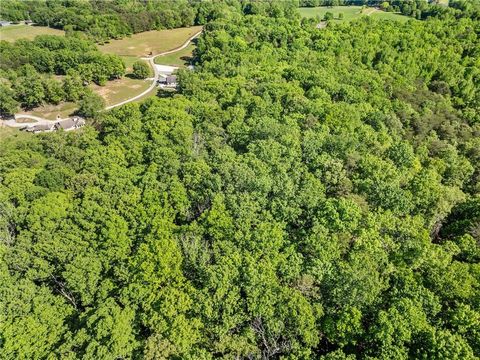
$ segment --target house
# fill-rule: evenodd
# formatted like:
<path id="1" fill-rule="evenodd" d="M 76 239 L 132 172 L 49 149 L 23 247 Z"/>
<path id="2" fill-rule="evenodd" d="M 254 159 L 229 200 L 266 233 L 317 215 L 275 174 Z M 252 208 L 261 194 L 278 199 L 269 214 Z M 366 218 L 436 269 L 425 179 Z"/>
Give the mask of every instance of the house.
<path id="1" fill-rule="evenodd" d="M 68 118 L 63 120 L 57 117 L 57 121 L 48 122 L 41 124 L 30 126 L 21 129 L 29 132 L 36 133 L 45 132 L 49 132 L 56 131 L 61 129 L 65 131 L 69 131 L 77 129 L 82 127 L 86 124 L 84 119 L 78 117 Z"/>
<path id="2" fill-rule="evenodd" d="M 24 128 L 25 131 L 34 133 L 45 132 L 50 132 L 54 130 L 54 125 L 46 123 L 44 124 L 42 124 L 30 126 L 26 128 Z"/>
<path id="3" fill-rule="evenodd" d="M 12 23 L 9 21 L 0 20 L 0 26 L 3 27 L 10 26 Z"/>
<path id="4" fill-rule="evenodd" d="M 68 131 L 77 129 L 84 126 L 85 124 L 85 120 L 81 118 L 77 117 L 72 117 L 74 118 L 70 118 L 63 120 L 59 121 L 54 125 L 54 129 L 57 130 L 61 129 L 65 131 Z"/>
<path id="5" fill-rule="evenodd" d="M 165 84 L 167 86 L 175 87 L 177 84 L 177 79 L 176 75 L 170 75 L 166 77 Z"/>
<path id="6" fill-rule="evenodd" d="M 159 78 L 158 82 L 162 88 L 175 88 L 177 85 L 177 76 L 175 75 L 170 75 L 163 77 Z"/>

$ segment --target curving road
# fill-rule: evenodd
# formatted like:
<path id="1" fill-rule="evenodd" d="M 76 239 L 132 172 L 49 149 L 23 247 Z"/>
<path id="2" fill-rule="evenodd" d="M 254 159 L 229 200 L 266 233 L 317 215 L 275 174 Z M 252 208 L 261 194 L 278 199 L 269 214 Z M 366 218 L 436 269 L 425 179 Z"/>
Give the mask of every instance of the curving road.
<path id="1" fill-rule="evenodd" d="M 136 100 L 144 96 L 154 89 L 157 85 L 157 82 L 159 78 L 159 73 L 156 68 L 154 61 L 156 57 L 166 55 L 180 51 L 184 49 L 188 46 L 190 42 L 201 34 L 202 30 L 201 30 L 188 38 L 184 44 L 174 49 L 153 55 L 149 57 L 143 57 L 142 59 L 148 61 L 154 72 L 154 75 L 152 83 L 149 88 L 140 94 L 118 103 L 107 107 L 104 110 L 108 110 L 125 104 Z M 54 124 L 60 120 L 51 120 L 35 116 L 24 114 L 15 114 L 15 118 L 19 118 L 35 120 L 37 122 L 31 122 L 17 123 L 15 119 L 7 120 L 2 121 L 4 125 L 11 127 L 17 127 L 17 128 L 35 125 L 46 124 Z"/>

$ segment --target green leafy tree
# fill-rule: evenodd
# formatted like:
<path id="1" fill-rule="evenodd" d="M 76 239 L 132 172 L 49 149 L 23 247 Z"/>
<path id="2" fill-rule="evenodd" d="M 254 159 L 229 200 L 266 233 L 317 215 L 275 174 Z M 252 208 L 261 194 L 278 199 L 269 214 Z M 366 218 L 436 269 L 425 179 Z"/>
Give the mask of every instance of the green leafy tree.
<path id="1" fill-rule="evenodd" d="M 334 17 L 333 13 L 330 12 L 326 12 L 323 18 L 324 22 L 325 21 L 333 20 L 334 18 Z"/>
<path id="2" fill-rule="evenodd" d="M 144 61 L 138 60 L 140 61 L 136 61 L 133 65 L 133 73 L 132 73 L 134 77 L 140 79 L 144 79 L 148 77 L 150 73 L 150 68 L 148 64 Z"/>
<path id="3" fill-rule="evenodd" d="M 81 77 L 77 73 L 73 71 L 69 71 L 64 80 L 63 85 L 63 90 L 65 94 L 65 99 L 68 101 L 76 101 L 80 99 L 83 95 L 85 91 Z"/>
<path id="4" fill-rule="evenodd" d="M 45 93 L 45 101 L 52 104 L 59 104 L 65 97 L 65 95 L 61 85 L 60 82 L 50 78 L 47 78 L 43 80 L 43 85 Z"/>
<path id="5" fill-rule="evenodd" d="M 105 102 L 103 98 L 99 95 L 91 91 L 87 91 L 82 97 L 79 103 L 79 107 L 77 113 L 82 116 L 88 118 L 92 118 L 96 117 L 105 106 Z"/>
<path id="6" fill-rule="evenodd" d="M 18 109 L 19 105 L 15 98 L 15 92 L 8 86 L 0 81 L 0 115 L 2 116 L 14 114 Z"/>

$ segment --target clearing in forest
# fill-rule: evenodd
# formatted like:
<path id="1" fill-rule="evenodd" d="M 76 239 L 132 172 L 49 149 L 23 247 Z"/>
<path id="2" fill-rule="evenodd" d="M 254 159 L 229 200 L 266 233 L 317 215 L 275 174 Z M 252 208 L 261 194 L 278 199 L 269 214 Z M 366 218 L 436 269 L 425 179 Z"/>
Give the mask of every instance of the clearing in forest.
<path id="1" fill-rule="evenodd" d="M 0 29 L 0 40 L 4 40 L 6 41 L 13 42 L 19 39 L 25 39 L 32 40 L 38 35 L 55 35 L 62 36 L 66 33 L 62 30 L 59 30 L 41 26 L 25 25 L 13 25 L 2 27 Z"/>
<path id="2" fill-rule="evenodd" d="M 89 85 L 91 89 L 104 98 L 107 107 L 108 106 L 116 104 L 133 97 L 143 92 L 148 89 L 151 84 L 151 80 L 147 80 L 133 79 L 127 76 L 125 76 L 120 79 L 116 80 L 108 81 L 105 86 L 99 86 L 93 83 Z"/>
<path id="3" fill-rule="evenodd" d="M 154 55 L 165 51 L 174 49 L 182 45 L 190 37 L 201 30 L 201 26 L 195 26 L 191 27 L 165 30 L 157 30 L 142 32 L 120 40 L 111 40 L 109 43 L 99 46 L 100 50 L 107 53 L 111 53 L 124 56 L 132 56 L 143 57 L 147 56 L 151 53 Z"/>
<path id="4" fill-rule="evenodd" d="M 182 67 L 188 65 L 190 59 L 191 59 L 195 45 L 191 42 L 186 48 L 174 53 L 156 57 L 155 59 L 155 63 L 158 64 L 173 66 Z"/>
<path id="5" fill-rule="evenodd" d="M 361 6 L 336 6 L 330 7 L 325 6 L 321 7 L 311 7 L 299 8 L 299 11 L 302 17 L 314 17 L 319 16 L 322 20 L 325 15 L 328 12 L 332 13 L 334 17 L 334 22 L 350 21 L 358 18 L 362 16 L 370 16 L 374 18 L 403 21 L 408 21 L 410 18 L 397 13 L 391 13 L 378 10 L 374 8 L 364 8 L 363 11 Z M 343 19 L 339 19 L 339 14 L 343 14 Z"/>
<path id="6" fill-rule="evenodd" d="M 57 105 L 52 104 L 48 104 L 37 107 L 29 111 L 19 111 L 23 114 L 31 115 L 36 116 L 49 120 L 56 120 L 58 115 L 61 118 L 65 118 L 72 115 L 78 107 L 76 103 L 70 102 L 62 102 Z M 31 120 L 28 121 L 31 122 Z"/>
<path id="7" fill-rule="evenodd" d="M 150 56 L 150 52 L 154 55 L 163 52 L 175 49 L 183 45 L 192 36 L 201 30 L 202 26 L 195 26 L 191 27 L 166 30 L 142 32 L 120 40 L 112 40 L 107 44 L 98 46 L 102 52 L 120 55 L 126 64 L 127 75 L 121 79 L 107 82 L 104 86 L 89 85 L 95 92 L 104 98 L 107 106 L 115 105 L 140 94 L 148 89 L 152 80 L 143 80 L 133 79 L 131 75 L 133 63 L 143 57 Z M 180 67 L 185 65 L 192 53 L 194 45 L 190 44 L 186 48 L 173 53 L 155 58 L 155 63 Z M 156 88 L 144 96 L 156 94 Z M 150 76 L 154 75 L 152 70 Z"/>

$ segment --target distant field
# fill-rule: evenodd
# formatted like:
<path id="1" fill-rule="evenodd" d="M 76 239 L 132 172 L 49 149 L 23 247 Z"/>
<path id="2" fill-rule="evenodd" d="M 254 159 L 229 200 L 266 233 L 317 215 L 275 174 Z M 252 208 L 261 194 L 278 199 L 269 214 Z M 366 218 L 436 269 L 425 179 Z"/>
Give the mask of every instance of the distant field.
<path id="1" fill-rule="evenodd" d="M 394 20 L 402 22 L 406 22 L 410 20 L 413 20 L 414 18 L 406 16 L 396 13 L 380 11 L 375 11 L 377 12 L 372 13 L 371 17 L 381 19 L 390 20 Z"/>
<path id="2" fill-rule="evenodd" d="M 46 27 L 37 26 L 21 25 L 13 25 L 9 26 L 0 28 L 0 40 L 5 40 L 11 42 L 15 41 L 22 38 L 32 40 L 38 35 L 58 35 L 63 36 L 65 31 L 50 28 Z"/>
<path id="3" fill-rule="evenodd" d="M 299 8 L 300 14 L 304 17 L 315 17 L 318 15 L 322 19 L 327 12 L 334 14 L 334 19 L 338 18 L 339 13 L 343 13 L 344 17 L 343 21 L 351 20 L 357 18 L 362 15 L 360 12 L 362 8 L 359 6 L 337 6 L 333 7 L 321 7 Z"/>
<path id="4" fill-rule="evenodd" d="M 113 105 L 130 98 L 146 90 L 151 85 L 151 81 L 142 80 L 136 79 L 132 79 L 127 77 L 123 77 L 122 79 L 115 80 L 107 82 L 105 86 L 99 86 L 95 84 L 91 84 L 90 87 L 98 94 L 103 97 L 105 101 L 107 106 Z"/>
<path id="5" fill-rule="evenodd" d="M 189 60 L 192 56 L 193 51 L 195 48 L 195 44 L 191 44 L 182 50 L 174 53 L 162 56 L 155 57 L 155 63 L 158 64 L 174 66 L 182 67 L 188 64 Z"/>
<path id="6" fill-rule="evenodd" d="M 398 14 L 394 13 L 389 13 L 374 9 L 375 8 L 366 8 L 362 14 L 362 7 L 358 6 L 336 6 L 334 7 L 325 7 L 303 8 L 299 8 L 299 11 L 302 17 L 314 17 L 318 16 L 322 19 L 327 12 L 333 13 L 334 18 L 334 22 L 350 21 L 358 18 L 362 16 L 370 16 L 376 18 L 403 21 L 407 21 L 411 18 Z M 339 18 L 339 13 L 343 13 L 343 18 L 341 21 Z"/>
<path id="7" fill-rule="evenodd" d="M 195 27 L 173 29 L 169 30 L 152 31 L 142 32 L 120 40 L 112 40 L 107 44 L 98 47 L 101 51 L 124 56 L 137 56 L 139 57 L 148 56 L 151 51 L 154 55 L 158 53 L 176 48 L 180 46 L 191 36 L 200 31 L 201 26 L 193 26 Z"/>

